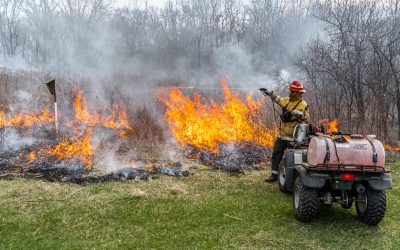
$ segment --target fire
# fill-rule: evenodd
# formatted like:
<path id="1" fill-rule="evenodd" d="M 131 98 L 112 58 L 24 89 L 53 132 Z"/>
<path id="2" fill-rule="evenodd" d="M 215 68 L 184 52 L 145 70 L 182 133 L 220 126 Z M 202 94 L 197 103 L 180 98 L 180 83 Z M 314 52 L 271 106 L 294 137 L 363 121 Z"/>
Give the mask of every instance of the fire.
<path id="1" fill-rule="evenodd" d="M 332 133 L 332 131 L 336 131 L 340 130 L 338 128 L 338 121 L 339 120 L 335 119 L 333 121 L 329 123 L 329 129 Z"/>
<path id="2" fill-rule="evenodd" d="M 75 119 L 66 125 L 73 127 L 83 125 L 87 127 L 83 136 L 76 136 L 80 133 L 81 127 L 75 128 L 75 135 L 70 138 L 64 136 L 62 141 L 52 149 L 50 149 L 40 152 L 49 155 L 56 156 L 58 160 L 64 160 L 79 159 L 85 164 L 87 168 L 92 168 L 93 149 L 91 142 L 94 127 L 97 126 L 114 129 L 120 137 L 124 137 L 125 133 L 124 129 L 131 129 L 128 124 L 128 117 L 125 110 L 122 105 L 115 104 L 106 106 L 105 105 L 104 112 L 109 114 L 103 118 L 96 110 L 89 110 L 86 104 L 87 100 L 83 96 L 83 91 L 76 92 L 74 89 L 76 95 L 74 103 L 75 111 Z"/>
<path id="3" fill-rule="evenodd" d="M 86 105 L 87 101 L 82 95 L 84 91 L 78 91 L 77 93 L 75 89 L 72 91 L 76 92 L 76 97 L 74 102 L 75 112 L 75 118 L 72 122 L 68 123 L 69 126 L 80 125 L 85 124 L 91 127 L 96 126 L 100 126 L 113 129 L 119 131 L 119 135 L 124 136 L 124 132 L 118 130 L 125 129 L 131 130 L 128 124 L 128 117 L 124 108 L 122 104 L 118 104 L 106 105 L 104 108 L 103 113 L 108 113 L 108 115 L 103 117 L 95 110 L 90 111 Z"/>
<path id="4" fill-rule="evenodd" d="M 90 142 L 93 131 L 93 127 L 89 127 L 86 131 L 84 135 L 80 137 L 75 139 L 71 138 L 71 140 L 66 136 L 64 136 L 63 140 L 53 148 L 45 150 L 40 152 L 41 154 L 45 154 L 53 156 L 56 156 L 58 160 L 63 160 L 80 159 L 89 169 L 92 165 L 93 149 Z"/>
<path id="5" fill-rule="evenodd" d="M 332 131 L 339 131 L 338 124 L 338 120 L 337 118 L 332 121 L 329 121 L 329 119 L 323 119 L 319 122 L 321 123 L 326 127 L 328 128 L 328 133 L 332 133 Z"/>
<path id="6" fill-rule="evenodd" d="M 17 116 L 12 116 L 8 117 L 5 113 L 4 111 L 0 111 L 0 127 L 13 127 L 18 126 L 27 127 L 32 126 L 36 124 L 40 124 L 42 125 L 54 122 L 54 116 L 50 114 L 49 110 L 47 109 L 46 109 L 40 112 L 38 111 L 32 113 L 28 112 L 21 112 L 16 115 Z"/>
<path id="7" fill-rule="evenodd" d="M 47 156 L 53 156 L 57 158 L 55 159 L 69 161 L 75 159 L 79 160 L 88 168 L 92 168 L 93 148 L 91 144 L 94 128 L 99 127 L 108 128 L 114 130 L 116 134 L 121 137 L 125 137 L 125 130 L 131 130 L 128 124 L 128 116 L 122 104 L 114 104 L 105 106 L 102 111 L 90 110 L 87 106 L 87 101 L 83 96 L 83 91 L 77 91 L 74 87 L 75 99 L 73 104 L 75 109 L 75 115 L 73 120 L 65 124 L 67 126 L 73 129 L 74 131 L 72 136 L 64 135 L 62 141 L 53 147 L 46 145 L 39 149 L 28 152 L 23 151 L 20 156 L 26 157 L 27 163 L 31 163 L 40 157 Z M 14 116 L 7 116 L 4 111 L 0 111 L 0 127 L 15 126 L 21 126 L 26 127 L 38 124 L 47 124 L 55 121 L 54 115 L 50 114 L 49 110 L 46 109 L 41 112 L 27 113 L 22 112 Z"/>
<path id="8" fill-rule="evenodd" d="M 385 143 L 383 143 L 383 145 L 386 150 L 394 152 L 395 151 L 400 151 L 400 142 L 397 142 L 397 147 L 395 146 L 390 146 L 389 144 Z"/>
<path id="9" fill-rule="evenodd" d="M 36 159 L 37 158 L 35 152 L 33 151 L 29 153 L 28 157 L 29 163 L 30 163 Z"/>
<path id="10" fill-rule="evenodd" d="M 209 100 L 209 103 L 204 103 L 201 95 L 197 91 L 194 95 L 193 100 L 186 96 L 177 88 L 172 88 L 167 91 L 163 89 L 155 96 L 166 105 L 167 109 L 165 114 L 165 118 L 168 123 L 170 129 L 178 142 L 183 146 L 187 144 L 191 144 L 199 148 L 204 148 L 216 152 L 218 151 L 218 143 L 222 143 L 248 141 L 254 142 L 264 146 L 273 146 L 274 130 L 268 128 L 258 120 L 252 119 L 255 114 L 259 112 L 262 106 L 261 100 L 253 100 L 251 93 L 248 93 L 244 101 L 239 98 L 239 93 L 234 93 L 229 89 L 227 80 L 223 75 L 220 82 L 225 96 L 223 102 L 219 104 L 213 100 Z"/>
<path id="11" fill-rule="evenodd" d="M 71 123 L 74 124 L 87 124 L 91 126 L 94 126 L 96 122 L 99 118 L 99 116 L 96 111 L 91 115 L 86 105 L 87 101 L 84 97 L 82 97 L 83 92 L 82 90 L 78 92 L 77 91 L 74 103 L 75 111 L 75 121 Z M 74 87 L 73 92 L 76 92 L 76 89 Z"/>

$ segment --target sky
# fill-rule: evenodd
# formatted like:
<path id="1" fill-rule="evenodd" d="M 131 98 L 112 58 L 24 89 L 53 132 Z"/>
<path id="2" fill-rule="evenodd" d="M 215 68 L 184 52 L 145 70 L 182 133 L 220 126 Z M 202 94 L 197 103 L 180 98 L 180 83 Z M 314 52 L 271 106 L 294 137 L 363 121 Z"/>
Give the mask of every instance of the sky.
<path id="1" fill-rule="evenodd" d="M 148 3 L 154 6 L 160 7 L 164 6 L 164 4 L 169 0 L 149 0 Z"/>
<path id="2" fill-rule="evenodd" d="M 130 4 L 130 3 L 139 2 L 145 2 L 145 0 L 115 0 L 115 3 L 120 6 L 126 6 Z M 148 4 L 157 7 L 164 7 L 162 6 L 166 5 L 164 4 L 170 0 L 147 0 Z M 250 0 L 244 0 L 241 2 L 246 3 L 250 2 Z"/>
<path id="3" fill-rule="evenodd" d="M 163 7 L 164 5 L 168 0 L 147 0 L 148 4 L 157 7 Z M 124 6 L 129 5 L 129 3 L 133 3 L 137 1 L 133 0 L 115 0 L 116 4 Z M 137 2 L 144 2 L 144 0 L 140 0 Z"/>

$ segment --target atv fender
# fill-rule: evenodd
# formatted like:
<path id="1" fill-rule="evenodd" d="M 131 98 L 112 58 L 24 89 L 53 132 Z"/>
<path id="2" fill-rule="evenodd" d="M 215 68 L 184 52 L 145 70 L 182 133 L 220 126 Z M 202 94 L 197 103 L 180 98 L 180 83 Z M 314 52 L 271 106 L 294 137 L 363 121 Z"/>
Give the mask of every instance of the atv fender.
<path id="1" fill-rule="evenodd" d="M 297 164 L 294 168 L 296 173 L 300 176 L 301 180 L 302 181 L 304 186 L 311 188 L 321 188 L 325 185 L 326 179 L 324 178 L 315 177 L 311 177 L 308 172 L 307 169 L 302 166 L 298 165 Z"/>
<path id="2" fill-rule="evenodd" d="M 296 177 L 294 171 L 295 173 L 294 167 L 300 164 L 296 164 L 295 161 L 294 153 L 297 152 L 302 152 L 302 154 L 303 162 L 307 162 L 307 149 L 290 149 L 286 150 L 286 187 L 289 192 L 293 192 L 293 187 Z"/>
<path id="3" fill-rule="evenodd" d="M 392 189 L 392 181 L 391 174 L 389 173 L 383 173 L 381 179 L 372 179 L 368 180 L 369 185 L 375 190 L 383 190 Z"/>

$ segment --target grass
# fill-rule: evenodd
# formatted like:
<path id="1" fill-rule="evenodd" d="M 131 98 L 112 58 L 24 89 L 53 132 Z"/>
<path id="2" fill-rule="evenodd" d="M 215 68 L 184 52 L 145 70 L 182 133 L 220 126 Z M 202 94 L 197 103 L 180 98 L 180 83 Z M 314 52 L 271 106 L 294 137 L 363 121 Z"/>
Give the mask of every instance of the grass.
<path id="1" fill-rule="evenodd" d="M 109 182 L 81 186 L 70 184 L 51 183 L 36 180 L 18 179 L 11 181 L 0 180 L 0 249 L 192 249 L 400 249 L 400 239 L 397 234 L 400 230 L 399 177 L 400 173 L 399 168 L 400 163 L 396 161 L 389 166 L 392 171 L 393 189 L 387 191 L 387 209 L 385 219 L 377 226 L 369 226 L 358 221 L 354 206 L 346 211 L 337 204 L 330 208 L 319 206 L 316 219 L 309 223 L 298 222 L 294 217 L 292 209 L 292 196 L 280 192 L 276 183 L 268 184 L 262 180 L 270 173 L 269 169 L 258 171 L 246 171 L 243 175 L 233 176 L 201 166 L 189 177 L 176 178 L 167 176 L 159 176 L 148 181 Z"/>

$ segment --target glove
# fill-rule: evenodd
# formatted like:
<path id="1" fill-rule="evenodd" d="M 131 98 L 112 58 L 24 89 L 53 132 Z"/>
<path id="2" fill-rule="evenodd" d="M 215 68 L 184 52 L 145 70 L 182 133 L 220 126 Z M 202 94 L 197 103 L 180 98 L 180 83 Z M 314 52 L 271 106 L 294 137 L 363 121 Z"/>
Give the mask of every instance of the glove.
<path id="1" fill-rule="evenodd" d="M 273 92 L 274 91 L 269 91 L 265 88 L 260 88 L 259 90 L 265 95 L 266 95 L 270 96 Z"/>
<path id="2" fill-rule="evenodd" d="M 296 110 L 292 110 L 291 113 L 293 115 L 297 116 L 299 118 L 303 116 L 301 115 L 303 115 L 301 111 Z"/>

